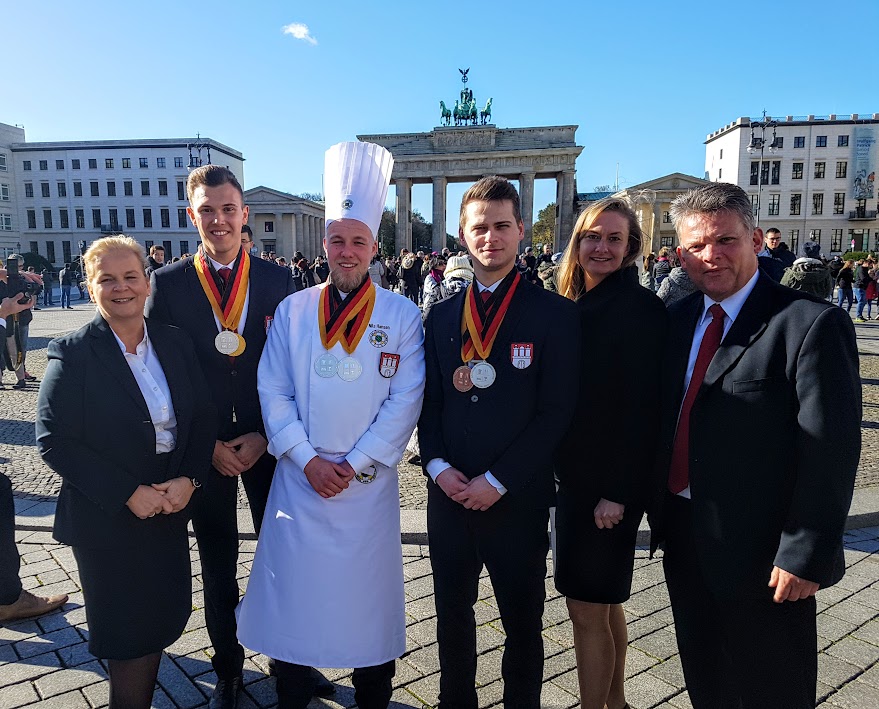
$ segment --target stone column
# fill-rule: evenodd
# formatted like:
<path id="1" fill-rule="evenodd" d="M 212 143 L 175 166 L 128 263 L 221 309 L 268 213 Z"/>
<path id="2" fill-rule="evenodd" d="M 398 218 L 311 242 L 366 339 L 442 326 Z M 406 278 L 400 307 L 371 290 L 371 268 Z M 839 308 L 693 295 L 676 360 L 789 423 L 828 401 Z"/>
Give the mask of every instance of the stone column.
<path id="1" fill-rule="evenodd" d="M 446 245 L 446 195 L 447 179 L 444 177 L 438 176 L 433 178 L 433 201 L 432 224 L 432 246 L 433 250 L 439 253 Z"/>
<path id="2" fill-rule="evenodd" d="M 299 250 L 301 251 L 305 242 L 304 239 L 304 232 L 303 215 L 300 211 L 294 214 L 293 248 L 293 252 Z"/>
<path id="3" fill-rule="evenodd" d="M 274 220 L 274 227 L 275 231 L 274 235 L 276 240 L 276 255 L 283 256 L 288 259 L 292 256 L 292 251 L 288 249 L 292 245 L 292 241 L 288 241 L 283 231 L 283 214 L 279 213 L 275 213 L 273 216 Z"/>
<path id="4" fill-rule="evenodd" d="M 653 206 L 652 215 L 653 220 L 652 229 L 652 237 L 651 242 L 652 246 L 651 251 L 658 253 L 660 246 L 662 218 L 662 205 L 659 201 L 655 201 Z"/>
<path id="5" fill-rule="evenodd" d="M 554 246 L 554 252 L 561 251 L 572 235 L 574 224 L 574 170 L 567 170 L 558 175 L 558 194 L 559 198 L 558 207 L 558 229 Z"/>
<path id="6" fill-rule="evenodd" d="M 326 231 L 326 219 L 318 216 L 317 221 L 318 230 L 314 253 L 311 257 L 312 263 L 314 258 L 323 253 L 323 242 Z"/>
<path id="7" fill-rule="evenodd" d="M 312 215 L 309 217 L 310 227 L 310 236 L 308 250 L 303 254 L 308 258 L 313 259 L 316 254 L 316 244 L 318 240 L 318 220 L 316 216 Z"/>
<path id="8" fill-rule="evenodd" d="M 399 178 L 395 181 L 396 191 L 396 218 L 395 253 L 399 254 L 402 248 L 412 249 L 411 226 L 411 180 L 407 178 Z"/>
<path id="9" fill-rule="evenodd" d="M 521 214 L 524 226 L 524 239 L 521 249 L 533 245 L 532 239 L 533 217 L 534 183 L 535 177 L 534 173 L 524 173 L 519 176 L 520 190 L 520 204 Z"/>

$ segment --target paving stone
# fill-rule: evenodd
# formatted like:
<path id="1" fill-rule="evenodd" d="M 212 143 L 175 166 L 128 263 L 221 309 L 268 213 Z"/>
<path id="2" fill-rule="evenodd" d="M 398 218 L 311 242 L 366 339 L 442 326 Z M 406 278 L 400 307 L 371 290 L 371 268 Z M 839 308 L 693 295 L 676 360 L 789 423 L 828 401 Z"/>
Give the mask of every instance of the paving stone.
<path id="1" fill-rule="evenodd" d="M 829 703 L 836 707 L 841 707 L 844 709 L 875 709 L 879 704 L 879 689 L 863 682 L 856 680 L 846 685 L 836 693 L 830 696 Z"/>
<path id="2" fill-rule="evenodd" d="M 206 628 L 202 628 L 185 633 L 167 649 L 168 654 L 183 655 L 188 655 L 196 651 L 204 649 L 211 646 L 211 642 L 207 632 Z"/>
<path id="3" fill-rule="evenodd" d="M 864 642 L 853 637 L 847 637 L 827 649 L 827 654 L 834 656 L 856 666 L 861 669 L 866 669 L 875 663 L 879 657 L 879 647 Z"/>
<path id="4" fill-rule="evenodd" d="M 675 634 L 666 629 L 661 629 L 647 636 L 640 638 L 632 644 L 637 648 L 659 660 L 665 660 L 678 653 L 678 649 Z"/>
<path id="5" fill-rule="evenodd" d="M 857 625 L 828 614 L 826 612 L 817 614 L 817 631 L 818 635 L 835 642 L 848 635 L 856 629 Z"/>
<path id="6" fill-rule="evenodd" d="M 492 625 L 477 626 L 476 632 L 477 654 L 481 654 L 503 646 L 506 640 L 506 635 L 499 631 Z"/>
<path id="7" fill-rule="evenodd" d="M 676 695 L 680 690 L 676 687 L 661 679 L 652 675 L 648 672 L 644 672 L 629 679 L 626 683 L 626 692 L 627 700 L 634 709 L 639 709 L 643 707 L 651 707 Z"/>
<path id="8" fill-rule="evenodd" d="M 417 643 L 419 647 L 431 645 L 436 642 L 436 618 L 432 618 L 407 626 L 406 631 L 407 637 L 409 637 Z"/>
<path id="9" fill-rule="evenodd" d="M 687 692 L 685 691 L 668 699 L 668 703 L 677 709 L 694 709 Z"/>
<path id="10" fill-rule="evenodd" d="M 163 655 L 158 674 L 158 683 L 181 709 L 191 709 L 204 702 L 204 698 L 200 691 L 179 667 L 165 655 Z"/>
<path id="11" fill-rule="evenodd" d="M 246 694 L 253 699 L 257 706 L 267 706 L 277 703 L 276 679 L 267 677 L 246 687 Z"/>
<path id="12" fill-rule="evenodd" d="M 683 674 L 679 655 L 675 655 L 661 662 L 654 656 L 642 652 L 634 647 L 629 647 L 626 659 L 626 671 L 625 675 L 627 679 L 648 669 L 651 674 L 677 687 L 683 687 L 685 683 L 683 679 Z"/>
<path id="13" fill-rule="evenodd" d="M 438 702 L 439 684 L 439 673 L 437 672 L 414 682 L 405 688 L 417 699 L 429 706 L 436 706 Z"/>
<path id="14" fill-rule="evenodd" d="M 13 662 L 18 660 L 18 657 L 13 648 L 11 644 L 4 644 L 0 646 L 0 666 L 8 662 Z"/>
<path id="15" fill-rule="evenodd" d="M 879 664 L 875 664 L 858 677 L 859 680 L 879 689 Z"/>
<path id="16" fill-rule="evenodd" d="M 48 586 L 48 585 L 70 580 L 69 575 L 62 569 L 56 567 L 53 570 L 36 574 L 42 586 Z"/>
<path id="17" fill-rule="evenodd" d="M 109 681 L 104 681 L 83 687 L 81 691 L 91 706 L 95 708 L 101 707 L 105 707 L 109 705 Z"/>
<path id="18" fill-rule="evenodd" d="M 404 583 L 404 589 L 407 599 L 412 600 L 432 596 L 433 592 L 433 581 L 432 576 L 424 576 Z"/>
<path id="19" fill-rule="evenodd" d="M 578 697 L 570 693 L 553 683 L 543 684 L 541 691 L 540 706 L 544 709 L 567 709 L 571 707 L 579 706 L 579 701 Z"/>
<path id="20" fill-rule="evenodd" d="M 64 671 L 53 672 L 37 679 L 34 684 L 41 697 L 46 698 L 70 692 L 100 681 L 107 679 L 107 674 L 99 662 L 96 660 L 92 662 L 84 664 L 76 668 L 69 668 Z"/>
<path id="21" fill-rule="evenodd" d="M 23 661 L 13 662 L 3 666 L 0 675 L 0 687 L 15 684 L 19 682 L 33 680 L 41 676 L 55 671 L 61 668 L 61 662 L 56 654 L 49 652 Z"/>
<path id="22" fill-rule="evenodd" d="M 567 649 L 560 653 L 545 658 L 543 675 L 544 681 L 566 673 L 576 668 L 576 659 L 573 649 Z"/>
<path id="23" fill-rule="evenodd" d="M 29 705 L 27 709 L 90 709 L 89 705 L 82 693 L 78 691 L 74 691 L 65 694 L 46 699 L 35 704 Z"/>
<path id="24" fill-rule="evenodd" d="M 870 608 L 857 602 L 857 594 L 834 605 L 827 609 L 826 613 L 847 622 L 860 626 L 876 617 L 879 613 L 876 609 Z"/>
<path id="25" fill-rule="evenodd" d="M 428 705 L 424 704 L 420 701 L 406 689 L 400 688 L 394 691 L 391 698 L 391 707 L 397 707 L 401 706 L 406 707 L 413 707 L 417 709 L 426 709 Z"/>
<path id="26" fill-rule="evenodd" d="M 16 643 L 21 640 L 32 637 L 40 633 L 40 629 L 35 620 L 26 620 L 4 626 L 0 626 L 0 645 Z"/>
<path id="27" fill-rule="evenodd" d="M 20 577 L 31 576 L 59 570 L 59 566 L 55 560 L 47 553 L 48 559 L 37 563 L 23 565 L 20 569 Z"/>
<path id="28" fill-rule="evenodd" d="M 88 645 L 85 641 L 78 644 L 69 646 L 58 650 L 57 653 L 65 667 L 73 667 L 78 666 L 95 659 L 88 649 Z"/>
<path id="29" fill-rule="evenodd" d="M 12 709 L 37 702 L 41 699 L 30 683 L 24 682 L 0 689 L 0 709 Z"/>
<path id="30" fill-rule="evenodd" d="M 861 668 L 857 667 L 834 656 L 823 653 L 819 653 L 818 658 L 818 676 L 819 680 L 833 687 L 840 687 L 853 678 L 861 673 Z"/>
<path id="31" fill-rule="evenodd" d="M 424 675 L 406 661 L 401 659 L 396 661 L 396 669 L 395 676 L 393 680 L 393 687 L 397 688 L 419 679 Z"/>
<path id="32" fill-rule="evenodd" d="M 439 671 L 438 645 L 434 644 L 425 648 L 422 648 L 410 653 L 405 656 L 406 661 L 425 675 L 428 675 Z"/>
<path id="33" fill-rule="evenodd" d="M 81 637 L 75 628 L 67 627 L 62 629 L 16 642 L 14 647 L 19 656 L 24 659 L 51 651 L 56 651 L 62 648 L 81 642 Z"/>
<path id="34" fill-rule="evenodd" d="M 543 633 L 545 637 L 550 639 L 565 648 L 571 648 L 574 646 L 573 635 L 573 624 L 569 621 L 549 628 L 545 629 Z"/>
<path id="35" fill-rule="evenodd" d="M 861 590 L 857 593 L 856 598 L 857 602 L 868 607 L 879 610 L 879 588 L 870 587 Z"/>

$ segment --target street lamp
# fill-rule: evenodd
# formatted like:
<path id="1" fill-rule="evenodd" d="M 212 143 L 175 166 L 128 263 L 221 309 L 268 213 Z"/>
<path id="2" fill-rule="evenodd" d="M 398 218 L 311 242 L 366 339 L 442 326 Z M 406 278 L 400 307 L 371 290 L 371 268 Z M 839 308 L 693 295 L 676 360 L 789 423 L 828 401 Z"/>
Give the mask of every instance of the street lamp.
<path id="1" fill-rule="evenodd" d="M 750 121 L 751 138 L 747 148 L 748 153 L 753 154 L 759 151 L 760 157 L 760 162 L 758 172 L 758 191 L 757 210 L 755 226 L 759 226 L 759 220 L 762 203 L 762 193 L 763 179 L 762 181 L 764 149 L 768 149 L 769 153 L 774 155 L 778 150 L 778 142 L 776 132 L 777 122 L 770 119 L 767 120 L 767 115 L 765 109 L 763 111 L 763 120 Z M 772 139 L 767 147 L 766 130 L 772 128 Z M 755 130 L 760 130 L 760 136 L 756 137 Z"/>

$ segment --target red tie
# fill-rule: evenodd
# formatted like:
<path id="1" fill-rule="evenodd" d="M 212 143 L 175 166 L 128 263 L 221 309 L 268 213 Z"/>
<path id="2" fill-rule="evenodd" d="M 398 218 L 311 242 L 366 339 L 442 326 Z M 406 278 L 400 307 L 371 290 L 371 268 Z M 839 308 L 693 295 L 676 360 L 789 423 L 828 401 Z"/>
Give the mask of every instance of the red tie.
<path id="1" fill-rule="evenodd" d="M 223 267 L 218 270 L 218 274 L 223 281 L 224 289 L 224 293 L 229 282 L 231 275 L 231 269 L 227 267 Z"/>
<path id="2" fill-rule="evenodd" d="M 712 319 L 703 336 L 685 397 L 680 412 L 672 454 L 668 484 L 668 488 L 674 494 L 678 494 L 689 486 L 689 419 L 692 406 L 701 386 L 708 368 L 722 340 L 724 325 L 724 312 L 720 304 L 714 304 L 709 309 Z"/>
<path id="3" fill-rule="evenodd" d="M 490 298 L 492 294 L 489 290 L 484 290 L 480 293 L 483 303 L 487 303 L 488 299 Z"/>

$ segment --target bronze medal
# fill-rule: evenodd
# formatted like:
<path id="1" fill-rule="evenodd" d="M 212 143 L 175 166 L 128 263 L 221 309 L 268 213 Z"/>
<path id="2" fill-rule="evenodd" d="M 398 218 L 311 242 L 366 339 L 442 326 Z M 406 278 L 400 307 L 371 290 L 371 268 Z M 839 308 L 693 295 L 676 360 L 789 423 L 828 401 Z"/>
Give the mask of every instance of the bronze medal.
<path id="1" fill-rule="evenodd" d="M 474 384 L 471 378 L 470 368 L 466 365 L 461 365 L 453 373 L 453 385 L 455 389 L 463 393 L 468 391 L 473 388 Z"/>

